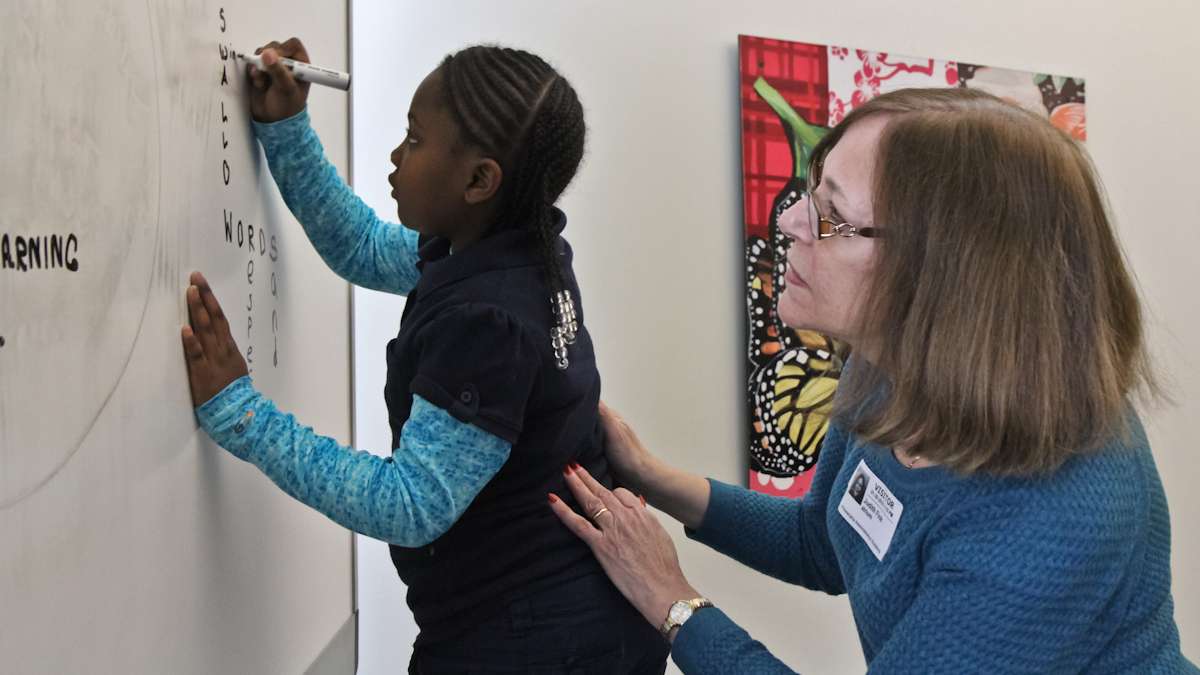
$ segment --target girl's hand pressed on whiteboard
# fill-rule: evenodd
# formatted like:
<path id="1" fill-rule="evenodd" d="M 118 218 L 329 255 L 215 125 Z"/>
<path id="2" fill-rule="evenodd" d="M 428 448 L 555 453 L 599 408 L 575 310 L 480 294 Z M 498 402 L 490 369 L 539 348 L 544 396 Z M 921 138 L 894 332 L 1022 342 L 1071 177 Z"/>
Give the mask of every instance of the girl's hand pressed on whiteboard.
<path id="1" fill-rule="evenodd" d="M 251 87 L 250 99 L 252 116 L 256 121 L 268 123 L 283 120 L 296 114 L 305 108 L 310 84 L 295 79 L 289 69 L 278 61 L 279 57 L 310 63 L 306 49 L 298 38 L 293 37 L 282 43 L 273 41 L 257 49 L 255 53 L 262 54 L 265 70 L 261 70 L 251 64 L 247 66 Z"/>
<path id="2" fill-rule="evenodd" d="M 201 273 L 193 271 L 186 294 L 191 326 L 182 327 L 182 340 L 194 406 L 200 406 L 224 389 L 227 385 L 248 373 L 247 365 L 232 337 L 228 322 L 210 286 Z"/>

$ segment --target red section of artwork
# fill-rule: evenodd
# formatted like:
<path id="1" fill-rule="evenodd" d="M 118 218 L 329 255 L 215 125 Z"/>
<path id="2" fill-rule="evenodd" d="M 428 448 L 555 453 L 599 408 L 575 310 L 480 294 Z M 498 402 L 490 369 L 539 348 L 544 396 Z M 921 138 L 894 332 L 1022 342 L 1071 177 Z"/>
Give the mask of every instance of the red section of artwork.
<path id="1" fill-rule="evenodd" d="M 808 123 L 827 127 L 828 115 L 827 50 L 825 46 L 746 36 L 739 36 L 742 139 L 744 182 L 744 212 L 746 235 L 767 238 L 770 213 L 774 199 L 794 173 L 791 147 L 776 113 L 755 92 L 754 85 L 759 77 L 765 78 Z"/>
<path id="2" fill-rule="evenodd" d="M 759 479 L 760 474 L 752 470 L 749 473 L 749 480 L 748 484 L 755 492 L 794 499 L 802 497 L 808 492 L 816 472 L 812 470 L 805 471 L 797 475 L 791 485 L 784 489 L 780 489 L 772 483 L 762 484 Z"/>

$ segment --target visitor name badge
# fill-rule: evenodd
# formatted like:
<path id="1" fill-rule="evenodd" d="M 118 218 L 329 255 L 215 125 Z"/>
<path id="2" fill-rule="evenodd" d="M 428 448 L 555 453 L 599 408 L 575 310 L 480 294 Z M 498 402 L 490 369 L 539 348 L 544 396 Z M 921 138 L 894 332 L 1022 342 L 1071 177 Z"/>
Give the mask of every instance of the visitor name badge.
<path id="1" fill-rule="evenodd" d="M 878 560 L 882 560 L 890 546 L 903 510 L 903 505 L 888 488 L 861 459 L 851 478 L 838 508 L 839 514 L 859 534 Z"/>

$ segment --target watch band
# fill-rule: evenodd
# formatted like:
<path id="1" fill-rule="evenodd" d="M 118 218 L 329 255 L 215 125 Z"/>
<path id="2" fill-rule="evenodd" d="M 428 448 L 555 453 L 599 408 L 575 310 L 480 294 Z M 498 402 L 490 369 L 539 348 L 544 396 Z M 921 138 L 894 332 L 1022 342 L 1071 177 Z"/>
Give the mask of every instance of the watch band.
<path id="1" fill-rule="evenodd" d="M 659 628 L 661 634 L 665 637 L 669 637 L 670 631 L 683 625 L 697 610 L 708 607 L 712 607 L 713 603 L 706 598 L 700 597 L 687 600 L 680 600 L 675 603 L 669 608 L 667 616 L 663 623 Z M 681 620 L 676 620 L 673 616 L 673 610 L 680 605 L 685 605 L 691 609 L 688 615 Z"/>

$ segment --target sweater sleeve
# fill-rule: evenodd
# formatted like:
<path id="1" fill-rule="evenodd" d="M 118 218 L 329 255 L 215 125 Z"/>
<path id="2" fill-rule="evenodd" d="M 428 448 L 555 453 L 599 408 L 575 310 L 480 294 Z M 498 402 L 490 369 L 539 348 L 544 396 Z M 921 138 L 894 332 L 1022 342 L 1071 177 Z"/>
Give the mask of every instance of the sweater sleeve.
<path id="1" fill-rule="evenodd" d="M 418 396 L 414 400 L 411 417 L 402 429 L 400 445 L 388 459 L 348 448 L 299 424 L 292 415 L 279 412 L 273 403 L 254 390 L 249 377 L 241 377 L 196 410 L 200 424 L 216 443 L 238 457 L 255 465 L 288 494 L 353 531 L 405 547 L 416 547 L 428 544 L 446 532 L 505 463 L 511 451 L 511 444 L 470 424 L 463 423 Z"/>
<path id="2" fill-rule="evenodd" d="M 688 675 L 723 675 L 736 672 L 741 675 L 783 675 L 795 672 L 774 656 L 759 642 L 753 639 L 718 608 L 708 608 L 697 612 L 682 626 L 677 634 L 672 647 L 672 659 L 682 672 Z"/>
<path id="3" fill-rule="evenodd" d="M 418 233 L 399 224 L 382 221 L 346 184 L 325 156 L 320 141 L 310 124 L 307 109 L 289 118 L 273 123 L 253 123 L 254 131 L 264 150 L 270 170 L 285 203 L 299 222 L 319 255 L 336 274 L 355 285 L 405 296 L 414 288 L 418 278 Z"/>
<path id="4" fill-rule="evenodd" d="M 756 570 L 786 582 L 836 595 L 845 592 L 845 586 L 826 524 L 825 513 L 831 486 L 841 466 L 844 455 L 845 434 L 832 424 L 825 440 L 812 487 L 804 499 L 796 500 L 770 496 L 711 480 L 711 497 L 703 520 L 698 530 L 687 530 L 688 536 Z"/>

